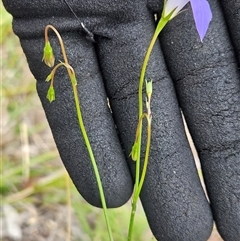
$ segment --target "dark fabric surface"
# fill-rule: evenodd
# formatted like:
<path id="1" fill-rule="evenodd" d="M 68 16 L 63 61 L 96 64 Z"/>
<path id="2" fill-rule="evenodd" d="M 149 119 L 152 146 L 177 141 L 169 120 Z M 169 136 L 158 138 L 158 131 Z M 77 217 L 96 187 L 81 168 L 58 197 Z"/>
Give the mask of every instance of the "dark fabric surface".
<path id="1" fill-rule="evenodd" d="M 205 181 L 212 208 L 214 218 L 217 224 L 219 231 L 225 240 L 240 240 L 240 73 L 238 69 L 240 55 L 239 52 L 240 37 L 239 39 L 240 22 L 239 1 L 222 1 L 224 6 L 224 12 L 216 1 L 210 1 L 213 14 L 213 19 L 209 30 L 203 44 L 196 41 L 197 35 L 192 33 L 196 32 L 191 17 L 190 10 L 185 14 L 181 14 L 168 25 L 161 36 L 162 47 L 169 70 L 174 81 L 178 96 L 179 102 L 185 116 L 196 147 L 201 161 Z M 228 25 L 224 25 L 224 16 L 227 20 L 227 23 L 231 25 L 231 28 L 227 28 Z M 229 9 L 235 12 L 235 15 L 231 14 Z M 238 15 L 236 10 L 238 6 Z"/>

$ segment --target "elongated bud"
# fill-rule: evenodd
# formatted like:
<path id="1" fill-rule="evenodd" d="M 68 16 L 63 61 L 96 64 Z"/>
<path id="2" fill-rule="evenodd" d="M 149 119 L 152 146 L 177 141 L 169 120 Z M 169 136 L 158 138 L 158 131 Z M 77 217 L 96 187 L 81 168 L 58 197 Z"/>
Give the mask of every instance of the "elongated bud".
<path id="1" fill-rule="evenodd" d="M 55 58 L 53 52 L 53 50 L 49 41 L 46 41 L 44 48 L 44 51 L 42 61 L 44 61 L 47 66 L 52 67 L 54 66 Z"/>
<path id="2" fill-rule="evenodd" d="M 153 87 L 152 86 L 152 80 L 148 81 L 146 79 L 146 93 L 148 98 L 150 98 L 152 94 Z"/>
<path id="3" fill-rule="evenodd" d="M 51 85 L 48 90 L 47 95 L 47 99 L 48 99 L 50 103 L 54 101 L 55 99 L 55 91 L 53 86 Z"/>

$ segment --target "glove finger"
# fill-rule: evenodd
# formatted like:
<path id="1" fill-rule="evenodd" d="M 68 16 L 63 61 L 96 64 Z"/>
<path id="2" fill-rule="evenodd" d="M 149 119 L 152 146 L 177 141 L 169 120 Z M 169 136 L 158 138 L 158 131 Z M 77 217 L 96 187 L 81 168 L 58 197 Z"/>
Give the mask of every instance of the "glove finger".
<path id="1" fill-rule="evenodd" d="M 159 53 L 161 53 L 160 47 L 156 46 L 152 54 L 147 73 L 147 79 L 153 79 L 152 113 L 153 117 L 152 122 L 152 143 L 149 164 L 146 178 L 141 195 L 141 199 L 150 225 L 155 237 L 159 240 L 207 240 L 212 230 L 212 220 L 210 208 L 203 191 L 198 177 L 193 158 L 185 133 L 180 112 L 176 98 L 173 85 L 163 60 Z M 107 91 L 114 117 L 126 157 L 128 157 L 134 142 L 138 112 L 138 96 L 137 98 L 139 76 L 144 56 L 154 31 L 155 25 L 152 15 L 145 9 L 140 6 L 135 6 L 138 11 L 139 20 L 128 24 L 121 24 L 110 29 L 98 29 L 97 48 L 98 58 L 101 59 L 100 65 L 103 73 Z M 134 175 L 134 162 L 128 158 L 129 164 Z M 109 38 L 103 37 L 107 34 Z"/>
<path id="2" fill-rule="evenodd" d="M 178 97 L 201 160 L 204 177 L 214 216 L 218 229 L 224 240 L 238 240 L 240 236 L 240 135 L 240 76 L 237 67 L 237 60 L 222 14 L 219 3 L 213 0 L 209 1 L 213 13 L 213 17 L 208 34 L 204 40 L 203 44 L 199 42 L 193 22 L 190 6 L 185 13 L 180 15 L 169 24 L 161 36 L 161 40 L 168 67 L 175 81 Z M 234 1 L 227 1 L 231 2 L 234 10 Z M 240 16 L 238 11 L 238 17 L 234 18 L 236 21 Z M 240 21 L 234 24 L 240 25 Z M 238 38 L 238 45 L 240 42 L 240 38 Z"/>
<path id="3" fill-rule="evenodd" d="M 107 101 L 101 74 L 98 65 L 93 44 L 80 35 L 79 26 L 68 20 L 55 17 L 52 21 L 61 34 L 65 45 L 70 64 L 75 70 L 78 83 L 77 87 L 79 95 L 84 122 L 93 150 L 99 170 L 105 193 L 108 207 L 116 207 L 125 203 L 130 197 L 132 193 L 132 179 L 122 151 Z M 30 19 L 16 18 L 13 24 L 15 31 L 20 38 L 22 47 L 26 55 L 31 70 L 37 80 L 37 90 L 47 117 L 50 126 L 58 149 L 62 160 L 76 187 L 85 199 L 94 206 L 101 206 L 96 180 L 87 150 L 78 123 L 71 84 L 66 70 L 63 66 L 57 70 L 54 81 L 54 85 L 56 96 L 56 100 L 50 104 L 46 97 L 49 84 L 45 80 L 50 71 L 41 60 L 42 58 L 44 42 L 44 28 L 47 24 L 48 20 L 34 18 L 34 22 Z M 59 44 L 55 37 L 51 33 L 50 41 L 54 49 L 56 60 L 63 60 L 62 55 L 60 52 Z M 31 23 L 31 31 L 26 27 Z M 59 12 L 57 16 L 63 16 Z M 33 28 L 35 23 L 36 29 Z"/>
<path id="4" fill-rule="evenodd" d="M 240 1 L 226 1 L 220 0 L 220 1 L 226 22 L 227 26 L 235 51 L 236 55 L 238 59 L 238 65 L 240 68 L 240 30 L 239 32 L 240 24 L 240 15 L 239 11 L 240 7 Z"/>

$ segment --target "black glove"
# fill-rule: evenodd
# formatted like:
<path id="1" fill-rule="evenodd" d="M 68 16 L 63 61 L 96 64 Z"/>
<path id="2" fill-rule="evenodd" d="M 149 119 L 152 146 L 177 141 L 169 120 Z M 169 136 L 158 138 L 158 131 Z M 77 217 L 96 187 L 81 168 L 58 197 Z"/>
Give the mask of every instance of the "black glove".
<path id="1" fill-rule="evenodd" d="M 192 241 L 206 241 L 212 231 L 212 214 L 221 235 L 227 241 L 240 241 L 240 77 L 238 67 L 240 63 L 240 0 L 209 0 L 213 14 L 213 19 L 204 42 L 200 42 L 194 24 L 190 7 L 170 22 L 161 34 L 160 38 L 161 46 L 157 43 L 152 53 L 146 77 L 153 80 L 152 113 L 152 143 L 149 164 L 141 198 L 151 228 L 157 240 Z M 19 37 L 31 70 L 37 80 L 37 90 L 63 162 L 78 190 L 87 201 L 96 206 L 101 206 L 94 173 L 78 125 L 71 86 L 65 69 L 58 70 L 55 81 L 56 99 L 52 104 L 45 98 L 49 85 L 45 80 L 50 71 L 42 61 L 44 42 L 44 28 L 48 23 L 56 27 L 62 36 L 70 62 L 77 74 L 79 92 L 84 120 L 98 165 L 104 188 L 108 207 L 116 207 L 125 203 L 131 196 L 133 184 L 128 166 L 134 171 L 134 163 L 129 156 L 134 141 L 138 116 L 138 105 L 137 98 L 139 75 L 145 53 L 155 28 L 154 13 L 161 13 L 162 1 L 127 0 L 121 1 L 106 0 L 98 1 L 93 0 L 83 1 L 76 0 L 68 1 L 79 19 L 90 32 L 85 30 L 63 1 L 34 0 L 30 1 L 24 0 L 18 1 L 4 0 L 5 7 L 14 16 L 13 27 L 15 32 Z M 185 133 L 179 106 L 181 106 L 201 160 L 204 178 L 210 200 L 211 208 L 205 196 L 198 177 L 193 158 Z M 56 59 L 62 60 L 56 38 L 53 34 L 50 41 L 54 47 Z M 111 105 L 112 115 L 107 105 L 107 96 Z M 91 33 L 95 34 L 93 43 Z"/>

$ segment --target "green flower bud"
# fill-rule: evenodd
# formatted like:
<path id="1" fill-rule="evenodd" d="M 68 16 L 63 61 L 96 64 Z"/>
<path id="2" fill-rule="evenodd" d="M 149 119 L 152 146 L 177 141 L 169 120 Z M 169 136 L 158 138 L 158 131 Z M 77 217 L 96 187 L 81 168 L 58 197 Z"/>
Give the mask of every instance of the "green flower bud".
<path id="1" fill-rule="evenodd" d="M 51 85 L 48 90 L 47 95 L 47 99 L 48 99 L 50 103 L 54 101 L 55 99 L 55 91 L 53 86 Z"/>
<path id="2" fill-rule="evenodd" d="M 152 93 L 152 88 L 153 90 L 152 85 L 152 80 L 148 81 L 146 79 L 146 93 L 149 99 L 151 97 Z"/>
<path id="3" fill-rule="evenodd" d="M 44 48 L 44 52 L 43 56 L 42 61 L 44 61 L 47 66 L 52 67 L 54 66 L 55 58 L 53 52 L 53 50 L 49 41 L 48 40 L 45 44 Z"/>

